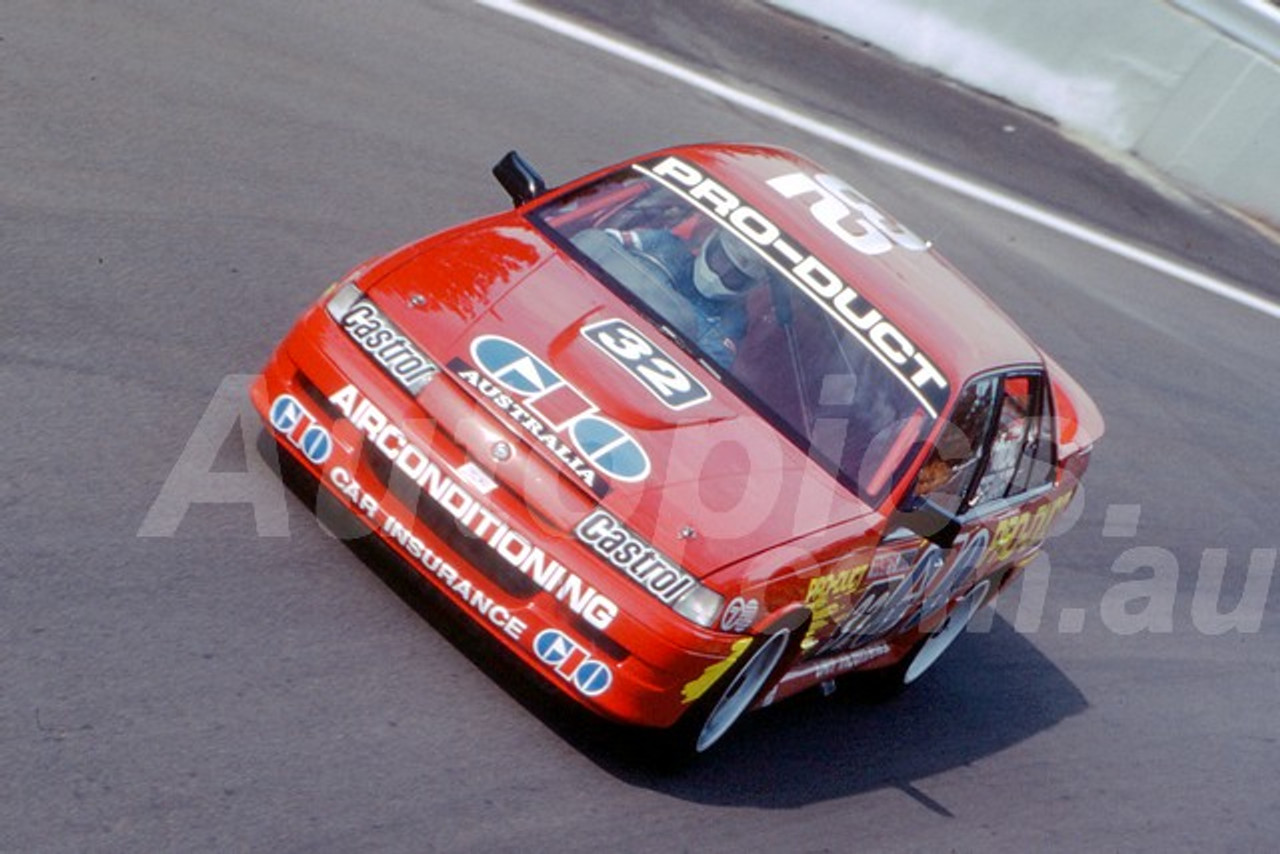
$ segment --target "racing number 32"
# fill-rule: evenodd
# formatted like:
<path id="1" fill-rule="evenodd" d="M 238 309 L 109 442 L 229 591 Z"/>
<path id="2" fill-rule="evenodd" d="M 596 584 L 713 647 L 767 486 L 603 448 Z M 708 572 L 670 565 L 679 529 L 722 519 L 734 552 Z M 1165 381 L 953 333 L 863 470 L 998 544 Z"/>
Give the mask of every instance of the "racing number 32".
<path id="1" fill-rule="evenodd" d="M 602 350 L 635 377 L 660 401 L 672 410 L 681 410 L 710 399 L 710 393 L 699 381 L 689 374 L 636 329 L 621 319 L 613 318 L 581 328 L 582 335 Z"/>

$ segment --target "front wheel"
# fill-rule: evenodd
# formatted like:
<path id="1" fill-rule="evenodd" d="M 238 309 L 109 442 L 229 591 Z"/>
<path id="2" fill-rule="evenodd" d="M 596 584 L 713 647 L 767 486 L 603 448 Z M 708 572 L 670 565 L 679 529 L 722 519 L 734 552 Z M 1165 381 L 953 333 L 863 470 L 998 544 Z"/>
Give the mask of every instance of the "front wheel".
<path id="1" fill-rule="evenodd" d="M 791 637 L 791 629 L 783 628 L 757 638 L 737 665 L 710 693 L 702 698 L 667 734 L 666 743 L 679 757 L 684 758 L 707 751 L 723 737 L 737 720 L 748 710 L 774 675 L 788 648 Z"/>

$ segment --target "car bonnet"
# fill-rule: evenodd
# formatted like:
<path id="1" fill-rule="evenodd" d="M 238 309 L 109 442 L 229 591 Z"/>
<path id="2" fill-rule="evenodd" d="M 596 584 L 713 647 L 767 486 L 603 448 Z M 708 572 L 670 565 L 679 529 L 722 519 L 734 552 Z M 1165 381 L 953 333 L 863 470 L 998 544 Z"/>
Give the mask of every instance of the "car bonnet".
<path id="1" fill-rule="evenodd" d="M 391 269 L 370 294 L 442 367 L 445 374 L 506 429 L 515 453 L 533 455 L 555 469 L 565 495 L 513 486 L 543 519 L 565 519 L 564 507 L 577 507 L 579 517 L 600 506 L 637 535 L 699 577 L 812 532 L 868 514 L 872 511 L 718 380 L 717 374 L 680 349 L 676 342 L 523 221 L 510 214 L 455 236 Z"/>

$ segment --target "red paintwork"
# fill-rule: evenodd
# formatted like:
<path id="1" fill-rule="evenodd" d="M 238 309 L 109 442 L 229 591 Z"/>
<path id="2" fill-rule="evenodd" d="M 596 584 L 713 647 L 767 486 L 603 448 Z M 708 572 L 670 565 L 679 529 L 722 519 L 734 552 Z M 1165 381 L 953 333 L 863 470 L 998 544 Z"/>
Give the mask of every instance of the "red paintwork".
<path id="1" fill-rule="evenodd" d="M 887 516 L 915 474 L 911 470 L 880 508 L 863 504 L 720 385 L 714 375 L 673 347 L 667 354 L 712 391 L 713 401 L 681 412 L 667 409 L 576 332 L 582 325 L 605 318 L 622 318 L 657 342 L 664 338 L 650 323 L 544 237 L 518 209 L 430 237 L 356 269 L 359 286 L 402 331 L 443 368 L 415 401 L 339 328 L 320 301 L 298 321 L 251 389 L 254 404 L 267 421 L 279 395 L 292 394 L 333 438 L 334 451 L 318 466 L 277 430 L 276 440 L 326 486 L 360 514 L 356 494 L 373 497 L 370 525 L 379 529 L 389 515 L 408 525 L 414 512 L 379 482 L 358 428 L 322 400 L 351 384 L 447 474 L 471 460 L 501 485 L 487 496 L 468 485 L 470 497 L 617 605 L 618 614 L 604 631 L 591 627 L 550 594 L 509 595 L 424 523 L 412 523 L 413 535 L 527 627 L 517 639 L 464 603 L 401 542 L 383 539 L 532 668 L 577 700 L 616 720 L 655 726 L 670 726 L 688 707 L 681 690 L 727 656 L 734 643 L 786 619 L 812 622 L 803 655 L 822 642 L 870 583 L 872 557 L 881 565 L 924 547 L 919 536 L 882 546 Z M 572 530 L 599 502 L 563 464 L 444 367 L 456 358 L 474 364 L 469 344 L 483 334 L 515 340 L 550 365 L 645 448 L 654 469 L 641 483 L 614 482 L 600 504 L 655 548 L 729 600 L 739 596 L 761 602 L 759 614 L 745 632 L 703 628 L 677 615 L 575 539 Z M 1009 319 L 933 251 L 858 255 L 815 226 L 808 206 L 763 191 L 763 181 L 789 171 L 822 172 L 820 167 L 787 151 L 746 146 L 700 146 L 674 149 L 795 235 L 914 339 L 949 379 L 953 395 L 970 376 L 1012 365 L 1045 365 L 1044 356 Z M 1064 506 L 1102 429 L 1102 419 L 1079 385 L 1050 361 L 1058 409 L 1071 416 L 1060 440 L 1072 473 L 1051 490 L 977 522 L 993 540 L 971 582 L 990 576 L 1006 582 L 1037 552 L 1049 520 Z M 560 630 L 612 673 L 609 690 L 587 697 L 535 655 L 534 640 L 542 629 Z M 768 702 L 851 668 L 891 664 L 941 615 L 937 611 L 908 633 L 885 639 L 882 655 L 832 664 L 798 661 Z M 842 579 L 846 587 L 817 598 L 815 579 Z M 515 447 L 514 458 L 499 463 L 491 451 L 498 441 Z"/>

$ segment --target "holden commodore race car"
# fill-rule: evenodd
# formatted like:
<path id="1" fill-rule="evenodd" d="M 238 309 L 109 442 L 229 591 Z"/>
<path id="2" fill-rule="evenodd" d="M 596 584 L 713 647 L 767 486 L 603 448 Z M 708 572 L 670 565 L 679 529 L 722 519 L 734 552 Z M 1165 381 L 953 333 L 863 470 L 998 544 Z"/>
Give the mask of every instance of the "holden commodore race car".
<path id="1" fill-rule="evenodd" d="M 1035 557 L 1073 496 L 1104 422 L 1083 389 L 924 241 L 845 182 L 799 154 L 760 145 L 697 145 L 659 151 L 553 189 L 514 151 L 493 168 L 515 209 L 431 236 L 359 266 L 336 283 L 299 319 L 252 386 L 251 397 L 277 444 L 416 573 L 548 684 L 607 719 L 663 730 L 675 748 L 706 751 L 747 711 L 858 671 L 892 689 L 912 683 L 933 664 L 973 617 Z"/>

